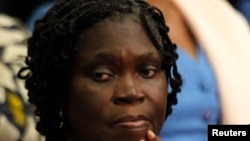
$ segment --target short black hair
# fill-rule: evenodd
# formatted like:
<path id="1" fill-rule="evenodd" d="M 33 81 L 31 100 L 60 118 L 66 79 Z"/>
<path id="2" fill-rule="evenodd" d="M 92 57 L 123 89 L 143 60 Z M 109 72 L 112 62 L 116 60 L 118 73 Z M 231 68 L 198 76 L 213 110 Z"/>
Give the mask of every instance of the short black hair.
<path id="1" fill-rule="evenodd" d="M 166 73 L 168 84 L 171 91 L 169 93 L 167 103 L 167 113 L 166 117 L 172 112 L 172 105 L 177 104 L 177 93 L 181 91 L 182 80 L 177 68 L 176 62 L 178 57 L 176 50 L 176 44 L 172 43 L 168 35 L 169 28 L 165 24 L 164 18 L 160 10 L 150 5 L 143 0 L 58 0 L 41 20 L 36 21 L 34 30 L 32 36 L 28 41 L 28 55 L 26 58 L 27 67 L 22 68 L 19 72 L 19 77 L 26 80 L 26 87 L 28 90 L 29 102 L 36 106 L 35 115 L 39 117 L 39 120 L 37 124 L 37 129 L 41 134 L 46 136 L 46 141 L 65 140 L 62 130 L 61 122 L 63 120 L 60 114 L 61 109 L 60 102 L 65 93 L 63 89 L 70 82 L 66 81 L 71 70 L 73 58 L 77 50 L 76 43 L 77 34 L 82 30 L 90 27 L 97 23 L 106 19 L 122 17 L 128 15 L 136 17 L 143 27 L 161 56 L 163 62 L 162 66 Z M 30 73 L 25 73 L 28 69 Z"/>

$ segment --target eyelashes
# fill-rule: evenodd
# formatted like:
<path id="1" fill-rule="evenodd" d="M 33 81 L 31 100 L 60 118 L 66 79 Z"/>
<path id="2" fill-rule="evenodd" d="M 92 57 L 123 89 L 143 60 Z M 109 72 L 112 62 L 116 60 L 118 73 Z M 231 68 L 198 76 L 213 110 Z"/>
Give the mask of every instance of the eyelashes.
<path id="1" fill-rule="evenodd" d="M 120 71 L 117 69 L 110 68 L 109 66 L 105 66 L 101 65 L 103 66 L 97 66 L 97 67 L 93 69 L 92 74 L 91 76 L 94 81 L 99 82 L 106 82 L 114 79 L 120 75 L 122 75 L 121 71 Z M 160 66 L 150 65 L 146 65 L 134 69 L 133 73 L 138 77 L 139 77 L 143 79 L 153 79 L 157 74 L 160 70 Z"/>
<path id="2" fill-rule="evenodd" d="M 108 81 L 114 78 L 115 77 L 115 73 L 112 72 L 111 69 L 110 69 L 107 67 L 101 66 L 103 67 L 98 67 L 95 69 L 94 70 L 92 74 L 93 81 L 94 80 L 98 82 L 103 82 Z"/>
<path id="3" fill-rule="evenodd" d="M 147 65 L 149 66 L 146 66 L 140 70 L 138 74 L 139 74 L 140 77 L 147 79 L 153 78 L 157 73 L 157 72 L 161 71 L 158 69 L 158 67 L 151 65 Z"/>

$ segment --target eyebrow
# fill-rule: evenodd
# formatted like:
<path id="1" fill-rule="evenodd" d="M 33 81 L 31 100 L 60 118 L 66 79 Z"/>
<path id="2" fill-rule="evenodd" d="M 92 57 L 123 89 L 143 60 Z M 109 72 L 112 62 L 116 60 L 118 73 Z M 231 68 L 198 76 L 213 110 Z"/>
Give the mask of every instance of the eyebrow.
<path id="1" fill-rule="evenodd" d="M 114 64 L 115 61 L 120 61 L 116 59 L 120 58 L 119 57 L 119 56 L 115 54 L 105 53 L 101 52 L 103 53 L 98 53 L 92 56 L 88 59 L 87 58 L 86 65 L 91 65 L 95 64 L 96 65 L 100 64 L 107 63 L 107 62 L 111 64 Z"/>
<path id="2" fill-rule="evenodd" d="M 85 65 L 94 65 L 92 64 L 98 65 L 105 64 L 107 63 L 112 65 L 116 64 L 120 64 L 122 61 L 118 54 L 107 53 L 101 52 L 102 53 L 98 53 L 92 56 L 88 59 L 87 60 Z M 160 55 L 158 56 L 151 52 L 148 52 L 148 53 L 141 55 L 139 55 L 136 59 L 137 62 L 144 62 L 148 60 L 159 61 L 161 61 Z"/>
<path id="3" fill-rule="evenodd" d="M 139 56 L 138 59 L 140 61 L 145 61 L 150 59 L 156 61 L 160 61 L 161 59 L 160 55 L 159 53 L 157 57 L 154 53 L 150 52 L 149 53 Z"/>

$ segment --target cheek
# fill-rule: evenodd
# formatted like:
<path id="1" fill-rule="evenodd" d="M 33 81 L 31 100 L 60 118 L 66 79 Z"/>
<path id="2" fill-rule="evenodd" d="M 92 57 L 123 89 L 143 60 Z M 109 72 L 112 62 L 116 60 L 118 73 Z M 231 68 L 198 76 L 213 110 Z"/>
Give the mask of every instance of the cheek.
<path id="1" fill-rule="evenodd" d="M 84 141 L 84 136 L 82 135 L 90 135 L 94 131 L 98 132 L 102 128 L 99 128 L 104 126 L 103 123 L 106 119 L 103 115 L 103 111 L 105 111 L 105 108 L 108 102 L 108 98 L 107 93 L 102 93 L 105 91 L 100 88 L 101 89 L 99 89 L 88 82 L 84 82 L 74 81 L 76 82 L 72 82 L 69 95 L 68 102 L 65 113 L 65 118 L 67 125 L 69 128 L 69 133 L 80 138 Z"/>
<path id="2" fill-rule="evenodd" d="M 154 98 L 155 104 L 157 107 L 157 108 L 159 115 L 160 115 L 165 118 L 166 111 L 167 101 L 168 96 L 167 87 L 167 82 L 166 84 L 163 80 L 163 82 L 157 86 L 160 86 L 158 87 L 155 86 L 154 92 L 155 90 L 155 94 Z M 160 114 L 161 113 L 163 114 Z"/>
<path id="3" fill-rule="evenodd" d="M 153 109 L 155 113 L 154 112 L 155 117 L 153 118 L 157 119 L 155 121 L 156 128 L 157 127 L 155 132 L 158 133 L 159 133 L 164 121 L 165 121 L 166 112 L 167 102 L 168 95 L 167 88 L 167 82 L 165 78 L 165 75 L 162 75 L 161 78 L 157 79 L 158 80 L 153 83 L 151 83 L 151 86 L 145 86 L 145 89 L 148 94 L 148 99 L 152 105 L 150 106 L 155 108 Z"/>
<path id="4" fill-rule="evenodd" d="M 167 83 L 163 83 L 165 84 L 160 87 L 159 86 L 159 90 L 156 97 L 160 97 L 156 100 L 156 104 L 155 102 L 156 106 L 158 104 L 157 111 L 158 115 L 157 113 L 159 120 L 159 124 L 158 122 L 160 129 L 157 130 L 159 131 L 155 131 L 159 134 L 162 126 L 166 118 L 167 101 L 168 96 L 167 87 Z"/>
<path id="5" fill-rule="evenodd" d="M 101 106 L 97 106 L 105 104 L 106 97 L 102 97 L 106 95 L 107 94 L 103 94 L 103 90 L 99 89 L 89 82 L 87 81 L 83 81 L 79 80 L 81 81 L 74 81 L 71 86 L 69 96 L 69 104 L 73 111 L 74 110 L 81 110 L 81 112 L 98 111 Z"/>
<path id="6" fill-rule="evenodd" d="M 95 117 L 100 117 L 100 115 L 99 115 L 105 106 L 102 105 L 107 105 L 107 99 L 108 97 L 106 93 L 104 94 L 102 89 L 99 89 L 89 82 L 88 81 L 80 80 L 79 81 L 75 80 L 76 81 L 73 81 L 71 86 L 70 89 L 68 101 L 68 106 L 66 107 L 68 115 L 71 121 L 77 120 L 84 121 L 91 119 L 94 121 Z M 109 93 L 106 91 L 105 91 L 105 92 Z"/>
<path id="7" fill-rule="evenodd" d="M 162 105 L 166 104 L 167 100 L 168 93 L 167 90 L 167 81 L 165 76 L 163 72 L 161 75 L 159 75 L 158 79 L 157 79 L 151 83 L 151 86 L 145 86 L 145 89 L 147 89 L 147 91 L 151 93 L 150 96 L 152 96 L 152 100 L 153 98 L 157 106 L 158 105 Z"/>

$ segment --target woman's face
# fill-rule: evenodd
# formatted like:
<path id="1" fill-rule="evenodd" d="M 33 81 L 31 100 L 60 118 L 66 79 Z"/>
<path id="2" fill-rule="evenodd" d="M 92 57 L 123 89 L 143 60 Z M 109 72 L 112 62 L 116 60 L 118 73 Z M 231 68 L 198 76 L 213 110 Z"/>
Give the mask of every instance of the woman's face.
<path id="1" fill-rule="evenodd" d="M 158 134 L 165 119 L 166 104 L 167 98 L 167 82 L 164 70 L 161 69 L 162 62 L 159 54 L 140 24 L 128 18 L 120 22 L 107 21 L 100 23 L 89 29 L 82 31 L 79 36 L 79 49 L 76 57 L 71 79 L 70 86 L 69 102 L 66 109 L 65 119 L 68 127 L 67 131 L 69 134 L 70 140 L 75 141 L 138 141 L 145 138 L 145 132 L 150 129 Z"/>

